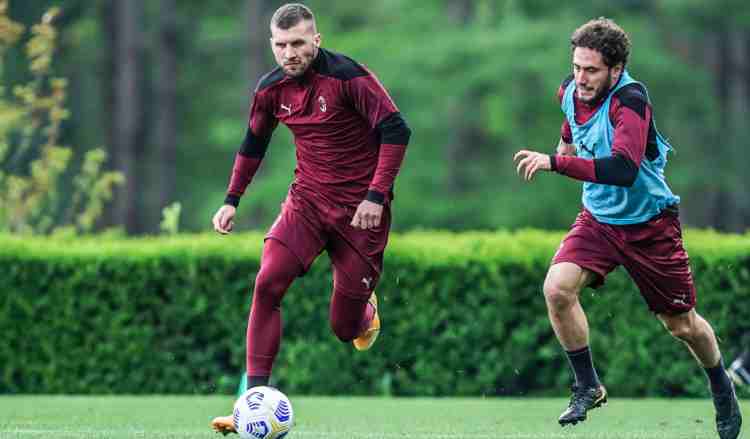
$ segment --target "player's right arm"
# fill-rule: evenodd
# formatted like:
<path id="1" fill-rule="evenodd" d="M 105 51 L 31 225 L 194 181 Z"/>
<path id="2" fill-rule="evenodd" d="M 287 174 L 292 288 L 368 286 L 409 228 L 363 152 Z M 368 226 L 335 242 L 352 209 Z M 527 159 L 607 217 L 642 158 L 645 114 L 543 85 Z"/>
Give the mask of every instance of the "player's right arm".
<path id="1" fill-rule="evenodd" d="M 252 103 L 247 131 L 243 142 L 235 158 L 224 204 L 215 214 L 212 221 L 215 230 L 222 234 L 230 233 L 233 226 L 233 221 L 239 201 L 256 172 L 265 154 L 273 132 L 278 123 L 273 113 L 270 97 L 266 91 L 258 87 L 255 92 Z"/>

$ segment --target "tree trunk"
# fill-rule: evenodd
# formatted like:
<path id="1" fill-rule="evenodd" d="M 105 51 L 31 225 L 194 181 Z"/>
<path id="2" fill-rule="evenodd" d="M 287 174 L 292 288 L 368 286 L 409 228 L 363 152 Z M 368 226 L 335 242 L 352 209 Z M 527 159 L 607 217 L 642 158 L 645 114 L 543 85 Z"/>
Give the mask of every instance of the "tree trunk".
<path id="1" fill-rule="evenodd" d="M 716 171 L 728 173 L 726 177 L 721 178 L 723 183 L 717 205 L 713 207 L 713 218 L 712 225 L 720 230 L 741 232 L 748 227 L 747 216 L 750 209 L 750 200 L 746 189 L 748 180 L 741 161 L 731 159 L 744 156 L 745 141 L 750 134 L 746 122 L 746 116 L 750 110 L 750 88 L 748 84 L 748 70 L 750 66 L 748 54 L 749 48 L 744 32 L 725 26 L 719 32 L 717 52 L 719 57 L 717 66 L 716 87 L 720 107 L 720 135 L 717 140 L 718 146 L 714 152 L 720 159 L 723 165 Z"/>
<path id="2" fill-rule="evenodd" d="M 449 193 L 456 194 L 469 190 L 469 177 L 466 173 L 465 166 L 471 150 L 471 146 L 476 139 L 477 132 L 473 122 L 467 118 L 467 114 L 474 114 L 467 109 L 472 101 L 473 90 L 466 95 L 457 97 L 448 110 L 451 132 L 444 147 L 444 152 L 448 166 L 446 188 Z M 453 23 L 457 26 L 464 27 L 468 25 L 474 15 L 474 2 L 470 0 L 450 0 L 447 5 L 447 13 Z"/>
<path id="3" fill-rule="evenodd" d="M 142 52 L 142 22 L 143 10 L 141 0 L 110 0 L 106 7 L 106 18 L 107 28 L 111 30 L 111 78 L 110 108 L 111 122 L 109 145 L 112 162 L 115 169 L 123 173 L 126 182 L 116 191 L 110 224 L 122 225 L 128 233 L 138 233 L 141 228 L 138 207 L 140 180 L 138 175 L 137 146 L 142 130 L 141 112 L 142 108 L 141 92 Z"/>
<path id="4" fill-rule="evenodd" d="M 282 1 L 276 0 L 245 0 L 247 26 L 246 41 L 247 61 L 246 65 L 247 91 L 247 98 L 244 102 L 241 112 L 245 121 L 248 121 L 250 104 L 253 96 L 254 89 L 260 78 L 275 66 L 271 53 L 270 40 L 270 18 L 277 7 L 281 6 Z M 267 216 L 258 206 L 250 206 L 253 212 L 249 217 L 247 225 L 251 227 L 263 227 L 259 219 Z M 261 166 L 256 174 L 255 181 L 263 179 L 266 172 L 266 167 Z"/>
<path id="5" fill-rule="evenodd" d="M 750 106 L 747 73 L 750 63 L 748 57 L 748 46 L 745 32 L 736 27 L 730 30 L 730 37 L 731 43 L 729 58 L 729 71 L 728 136 L 728 144 L 730 148 L 726 157 L 742 157 L 746 155 L 746 142 L 750 134 L 747 124 L 747 116 L 750 112 Z M 731 197 L 732 204 L 731 215 L 727 222 L 727 229 L 734 232 L 744 232 L 749 225 L 745 220 L 750 208 L 750 193 L 747 186 L 748 181 L 746 167 L 741 160 L 730 160 L 732 178 L 727 189 Z"/>
<path id="6" fill-rule="evenodd" d="M 744 43 L 744 49 L 742 53 L 743 61 L 743 66 L 741 76 L 739 79 L 744 85 L 744 92 L 743 97 L 745 105 L 745 113 L 739 115 L 744 119 L 746 119 L 750 105 L 750 30 L 744 30 L 741 35 L 741 38 Z M 744 211 L 742 215 L 741 231 L 747 231 L 750 227 L 750 190 L 750 175 L 745 169 L 741 169 L 739 174 L 742 180 L 738 189 L 743 192 L 746 198 L 746 202 Z M 744 130 L 742 138 L 745 142 L 750 136 L 750 129 L 745 121 L 739 121 Z M 745 156 L 744 150 L 741 156 Z"/>
<path id="7" fill-rule="evenodd" d="M 247 49 L 248 53 L 247 70 L 247 77 L 251 84 L 251 92 L 260 77 L 272 68 L 269 55 L 271 49 L 269 42 L 270 32 L 269 27 L 270 17 L 277 2 L 266 0 L 246 0 L 247 36 Z"/>
<path id="8" fill-rule="evenodd" d="M 750 110 L 750 33 L 739 28 L 730 21 L 724 21 L 705 30 L 700 39 L 692 44 L 673 44 L 680 53 L 707 67 L 714 77 L 714 91 L 718 105 L 718 125 L 715 130 L 716 134 L 705 140 L 707 147 L 698 157 L 700 165 L 707 170 L 702 173 L 705 183 L 690 196 L 694 201 L 685 203 L 683 216 L 690 225 L 702 227 L 711 227 L 724 231 L 743 231 L 750 226 L 750 193 L 743 189 L 750 186 L 750 179 L 744 169 L 744 162 L 735 158 L 744 156 L 745 141 L 750 135 L 745 116 Z"/>
<path id="9" fill-rule="evenodd" d="M 178 66 L 177 56 L 179 41 L 178 19 L 175 0 L 161 0 L 156 59 L 158 66 L 156 89 L 156 107 L 155 146 L 157 150 L 157 164 L 153 167 L 155 174 L 153 180 L 158 187 L 158 211 L 174 202 L 176 197 L 176 167 L 178 134 L 177 119 L 177 88 Z"/>

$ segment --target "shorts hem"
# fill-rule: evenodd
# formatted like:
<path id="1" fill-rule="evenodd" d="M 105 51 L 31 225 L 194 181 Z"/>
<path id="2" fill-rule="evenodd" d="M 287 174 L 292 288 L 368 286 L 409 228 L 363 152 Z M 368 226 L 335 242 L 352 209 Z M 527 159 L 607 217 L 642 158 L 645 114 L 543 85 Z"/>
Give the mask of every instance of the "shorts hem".
<path id="1" fill-rule="evenodd" d="M 594 273 L 596 277 L 587 287 L 594 289 L 598 289 L 604 285 L 607 273 L 603 273 L 602 270 L 596 268 L 586 262 L 582 262 L 573 258 L 556 258 L 552 260 L 552 265 L 556 265 L 560 263 L 572 263 L 582 268 L 590 271 Z"/>
<path id="2" fill-rule="evenodd" d="M 267 240 L 272 239 L 285 247 L 293 254 L 300 264 L 302 268 L 301 272 L 299 273 L 297 277 L 303 277 L 309 270 L 312 264 L 312 262 L 308 264 L 305 263 L 295 250 L 290 247 L 286 242 L 278 237 L 271 235 L 266 235 L 264 238 L 264 244 Z"/>
<path id="3" fill-rule="evenodd" d="M 675 316 L 689 312 L 695 309 L 695 303 L 688 308 L 679 308 L 671 309 L 663 308 L 657 309 L 649 306 L 649 309 L 654 315 L 663 314 L 671 316 Z"/>

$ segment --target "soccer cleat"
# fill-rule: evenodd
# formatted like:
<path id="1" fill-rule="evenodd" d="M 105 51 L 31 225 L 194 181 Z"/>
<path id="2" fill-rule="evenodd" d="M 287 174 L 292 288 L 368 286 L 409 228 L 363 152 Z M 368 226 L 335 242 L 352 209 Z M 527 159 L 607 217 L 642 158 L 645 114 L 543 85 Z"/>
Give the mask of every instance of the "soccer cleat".
<path id="1" fill-rule="evenodd" d="M 730 366 L 727 370 L 729 376 L 735 384 L 741 386 L 750 384 L 750 372 L 745 366 L 741 358 L 737 358 L 739 359 L 734 360 Z"/>
<path id="2" fill-rule="evenodd" d="M 593 409 L 607 404 L 607 393 L 605 388 L 601 384 L 597 387 L 584 388 L 580 388 L 576 385 L 572 385 L 573 394 L 571 397 L 568 407 L 560 416 L 558 421 L 561 426 L 572 424 L 574 425 L 587 419 L 587 412 Z"/>
<path id="3" fill-rule="evenodd" d="M 716 411 L 716 422 L 717 430 L 720 439 L 736 439 L 740 432 L 742 420 L 741 414 L 737 397 L 733 386 L 730 392 L 713 396 L 713 401 Z"/>
<path id="4" fill-rule="evenodd" d="M 212 429 L 216 432 L 225 435 L 232 433 L 237 433 L 234 423 L 233 416 L 223 416 L 221 417 L 217 417 L 212 420 L 211 425 Z"/>
<path id="5" fill-rule="evenodd" d="M 355 348 L 358 350 L 362 351 L 370 349 L 375 342 L 379 334 L 381 325 L 378 312 L 377 299 L 374 291 L 367 302 L 374 307 L 374 314 L 369 327 L 365 331 L 352 341 Z"/>

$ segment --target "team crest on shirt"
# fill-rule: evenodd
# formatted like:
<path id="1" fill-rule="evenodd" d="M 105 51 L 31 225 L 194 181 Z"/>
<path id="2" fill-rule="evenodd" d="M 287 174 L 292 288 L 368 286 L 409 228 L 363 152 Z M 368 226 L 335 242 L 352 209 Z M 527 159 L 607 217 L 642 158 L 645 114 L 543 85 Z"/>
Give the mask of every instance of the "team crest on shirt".
<path id="1" fill-rule="evenodd" d="M 319 96 L 318 101 L 321 112 L 325 113 L 327 110 L 327 106 L 325 98 L 323 96 Z"/>

